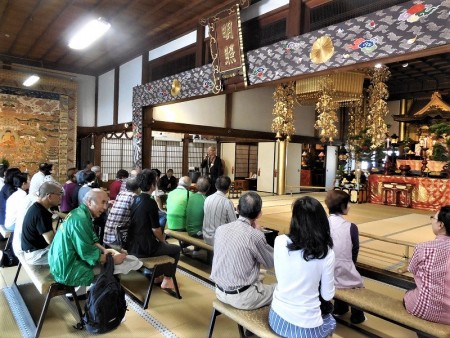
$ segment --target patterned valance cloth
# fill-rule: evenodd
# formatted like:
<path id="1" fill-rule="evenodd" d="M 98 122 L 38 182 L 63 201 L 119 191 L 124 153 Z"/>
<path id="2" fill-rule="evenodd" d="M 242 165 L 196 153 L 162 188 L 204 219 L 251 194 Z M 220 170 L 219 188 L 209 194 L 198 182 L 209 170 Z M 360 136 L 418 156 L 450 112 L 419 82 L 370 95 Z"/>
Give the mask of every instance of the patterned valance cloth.
<path id="1" fill-rule="evenodd" d="M 282 41 L 248 52 L 247 57 L 249 65 L 249 84 L 255 84 L 262 83 L 340 67 L 431 48 L 450 43 L 450 21 L 449 17 L 450 1 L 434 0 L 426 0 L 421 3 L 411 1 L 356 18 L 309 33 Z"/>

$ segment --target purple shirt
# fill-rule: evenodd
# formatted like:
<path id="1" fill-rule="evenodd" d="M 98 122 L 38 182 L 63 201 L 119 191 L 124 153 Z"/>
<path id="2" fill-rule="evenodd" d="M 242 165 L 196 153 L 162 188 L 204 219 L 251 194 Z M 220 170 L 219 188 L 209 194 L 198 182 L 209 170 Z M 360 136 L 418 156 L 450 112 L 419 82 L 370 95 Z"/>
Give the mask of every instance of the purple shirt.
<path id="1" fill-rule="evenodd" d="M 63 187 L 64 189 L 64 194 L 61 200 L 60 210 L 64 213 L 68 213 L 69 212 L 75 208 L 76 204 L 73 200 L 73 194 L 77 184 L 73 182 L 69 182 L 71 183 L 65 183 Z"/>

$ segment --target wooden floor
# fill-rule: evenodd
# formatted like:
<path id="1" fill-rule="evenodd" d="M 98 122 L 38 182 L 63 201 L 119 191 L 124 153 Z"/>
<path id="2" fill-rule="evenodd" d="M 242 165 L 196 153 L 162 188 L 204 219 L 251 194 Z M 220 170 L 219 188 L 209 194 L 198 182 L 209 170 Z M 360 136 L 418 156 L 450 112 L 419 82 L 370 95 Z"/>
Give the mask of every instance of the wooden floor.
<path id="1" fill-rule="evenodd" d="M 213 288 L 208 282 L 210 267 L 200 261 L 183 256 L 180 262 L 180 268 L 177 274 L 182 299 L 178 300 L 166 294 L 156 286 L 147 310 L 140 309 L 132 300 L 128 298 L 128 309 L 125 321 L 114 331 L 104 336 L 111 337 L 184 337 L 189 338 L 206 337 L 210 316 L 212 310 L 211 303 L 215 297 Z M 358 225 L 360 232 L 418 243 L 433 238 L 429 218 L 433 211 L 424 211 L 370 204 L 352 204 L 347 218 Z M 0 337 L 32 337 L 32 332 L 28 332 L 23 327 L 22 319 L 16 310 L 9 287 L 16 271 L 15 267 L 0 269 L 0 324 L 1 330 Z M 339 324 L 333 337 L 357 338 L 362 337 L 416 337 L 415 333 L 369 315 L 368 320 L 360 325 L 346 324 L 349 318 L 343 317 L 344 323 Z M 360 262 L 395 271 L 403 264 L 404 247 L 385 243 L 368 238 L 361 237 Z M 87 331 L 77 331 L 72 328 L 75 321 L 65 302 L 57 297 L 50 305 L 48 314 L 41 333 L 41 337 L 88 337 Z M 284 233 L 288 232 L 292 201 L 306 194 L 279 196 L 262 195 L 263 199 L 263 215 L 259 221 L 261 225 Z M 219 315 L 213 337 L 239 337 L 235 323 Z M 29 289 L 26 296 L 28 302 L 38 304 L 37 296 L 33 294 L 33 288 L 25 274 L 22 274 L 20 281 L 24 289 Z M 326 196 L 323 192 L 309 194 L 322 202 Z M 264 282 L 275 282 L 275 278 L 271 272 Z M 381 283 L 376 288 L 384 287 Z M 399 294 L 405 291 L 398 289 Z M 232 200 L 236 205 L 238 200 Z M 31 312 L 39 312 L 35 309 Z"/>

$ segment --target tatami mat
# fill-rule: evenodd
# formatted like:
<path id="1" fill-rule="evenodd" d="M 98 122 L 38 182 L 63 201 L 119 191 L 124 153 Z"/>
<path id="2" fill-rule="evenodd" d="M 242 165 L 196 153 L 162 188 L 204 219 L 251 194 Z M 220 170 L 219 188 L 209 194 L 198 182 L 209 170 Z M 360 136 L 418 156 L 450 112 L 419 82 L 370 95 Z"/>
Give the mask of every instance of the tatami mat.
<path id="1" fill-rule="evenodd" d="M 181 300 L 171 297 L 158 287 L 154 288 L 148 310 L 143 310 L 135 303 L 130 300 L 125 322 L 120 325 L 118 329 L 106 335 L 108 337 L 174 337 L 187 338 L 206 337 L 212 309 L 211 303 L 215 297 L 213 288 L 207 283 L 210 273 L 210 266 L 200 260 L 182 256 L 177 277 L 182 298 Z M 433 239 L 429 218 L 433 211 L 423 211 L 364 203 L 351 205 L 350 213 L 346 218 L 359 226 L 359 231 L 415 243 Z M 261 225 L 284 233 L 288 232 L 291 214 L 291 205 L 294 200 L 305 195 L 313 196 L 323 203 L 326 193 L 301 193 L 292 196 L 263 196 L 263 214 L 259 221 Z M 40 337 L 91 337 L 86 331 L 77 331 L 71 327 L 77 322 L 62 297 L 56 297 L 51 302 L 46 320 Z M 404 251 L 403 247 L 361 237 L 361 245 L 359 261 L 379 267 L 394 270 L 401 262 L 401 256 Z M 414 333 L 367 314 L 368 320 L 359 326 L 369 333 L 369 336 L 390 337 L 415 337 Z M 0 292 L 0 305 L 2 309 L 0 319 L 1 337 L 20 337 L 21 333 L 9 308 L 4 292 Z M 220 315 L 217 319 L 213 337 L 235 338 L 239 336 L 236 323 Z M 368 336 L 355 330 L 353 326 L 339 324 L 333 337 L 344 338 L 359 338 Z M 17 268 L 0 268 L 0 289 L 11 285 Z M 27 285 L 30 289 L 25 298 L 35 304 L 36 309 L 31 309 L 34 316 L 39 312 L 39 302 L 32 298 L 37 296 L 32 285 Z M 29 280 L 25 273 L 21 273 L 18 284 L 28 284 Z M 274 272 L 268 272 L 265 282 L 270 283 L 275 282 Z M 382 285 L 371 285 L 372 281 L 367 281 L 366 287 L 382 288 Z M 199 258 L 207 259 L 204 251 Z M 343 320 L 348 322 L 348 315 L 344 315 Z M 390 287 L 386 292 L 393 292 Z M 399 288 L 396 292 L 403 293 Z M 233 203 L 237 205 L 237 198 Z M 193 276 L 185 271 L 192 272 Z"/>

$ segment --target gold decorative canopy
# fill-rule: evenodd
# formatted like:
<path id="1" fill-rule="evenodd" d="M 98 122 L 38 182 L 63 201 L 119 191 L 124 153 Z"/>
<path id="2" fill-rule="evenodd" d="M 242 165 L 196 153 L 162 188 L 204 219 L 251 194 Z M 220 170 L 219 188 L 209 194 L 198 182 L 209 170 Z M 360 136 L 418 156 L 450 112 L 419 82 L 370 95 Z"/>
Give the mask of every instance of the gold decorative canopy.
<path id="1" fill-rule="evenodd" d="M 359 100 L 362 94 L 365 75 L 363 72 L 342 72 L 338 73 L 325 76 L 320 76 L 303 79 L 296 81 L 296 93 L 299 102 L 303 104 L 309 104 L 307 103 L 315 104 L 320 96 L 321 92 L 321 85 L 326 77 L 331 79 L 333 84 L 333 94 L 332 92 L 333 101 L 338 102 L 351 101 L 355 101 Z"/>

